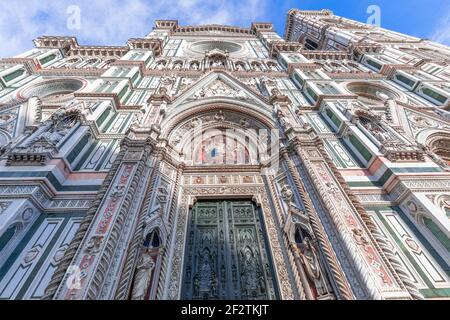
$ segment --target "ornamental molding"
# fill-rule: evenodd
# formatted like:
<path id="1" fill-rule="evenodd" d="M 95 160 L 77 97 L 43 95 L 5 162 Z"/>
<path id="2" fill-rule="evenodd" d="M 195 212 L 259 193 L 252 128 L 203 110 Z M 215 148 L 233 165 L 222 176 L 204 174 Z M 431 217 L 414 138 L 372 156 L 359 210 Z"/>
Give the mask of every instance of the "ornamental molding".
<path id="1" fill-rule="evenodd" d="M 279 228 L 275 224 L 268 198 L 263 186 L 256 187 L 256 186 L 243 187 L 230 185 L 231 186 L 211 187 L 196 187 L 182 186 L 178 212 L 174 231 L 172 235 L 173 239 L 173 247 L 170 253 L 168 276 L 167 280 L 164 299 L 175 300 L 180 298 L 180 294 L 185 243 L 187 223 L 187 218 L 189 214 L 189 208 L 195 198 L 212 197 L 224 197 L 232 195 L 248 196 L 250 200 L 255 196 L 261 204 L 269 239 L 268 243 L 274 260 L 274 266 L 277 277 L 278 285 L 282 299 L 289 300 L 294 299 L 294 289 L 290 280 L 286 258 L 282 249 L 282 240 L 278 232 Z"/>
<path id="2" fill-rule="evenodd" d="M 66 56 L 76 56 L 76 55 L 93 57 L 91 56 L 112 57 L 121 57 L 125 55 L 130 49 L 129 47 L 113 46 L 85 46 L 79 45 L 77 39 L 74 37 L 46 36 L 42 36 L 44 37 L 39 37 L 33 40 L 34 43 L 37 48 L 43 48 L 60 49 L 66 52 Z"/>
<path id="3" fill-rule="evenodd" d="M 21 199 L 25 198 L 31 201 L 40 209 L 47 212 L 58 211 L 61 209 L 70 210 L 86 210 L 92 205 L 92 196 L 84 196 L 81 198 L 74 198 L 73 196 L 65 198 L 60 196 L 57 198 L 48 191 L 44 185 L 0 185 L 0 199 L 6 198 L 9 199 Z"/>

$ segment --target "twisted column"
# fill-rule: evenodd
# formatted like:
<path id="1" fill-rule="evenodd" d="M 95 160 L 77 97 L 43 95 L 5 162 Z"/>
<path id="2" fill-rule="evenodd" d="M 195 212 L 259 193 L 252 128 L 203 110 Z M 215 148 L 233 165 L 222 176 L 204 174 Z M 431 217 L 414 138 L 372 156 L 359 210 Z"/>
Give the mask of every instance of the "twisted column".
<path id="1" fill-rule="evenodd" d="M 420 300 L 424 299 L 423 295 L 420 292 L 416 285 L 411 279 L 401 263 L 395 255 L 395 252 L 390 247 L 385 236 L 378 230 L 378 228 L 367 213 L 359 200 L 353 192 L 332 160 L 328 155 L 322 143 L 320 142 L 317 147 L 321 155 L 331 170 L 340 185 L 346 193 L 351 202 L 361 217 L 364 223 L 370 232 L 368 233 L 375 239 L 374 243 L 378 248 L 380 253 L 387 265 L 393 275 L 399 283 L 404 286 L 413 299 Z"/>
<path id="2" fill-rule="evenodd" d="M 42 299 L 47 300 L 55 299 L 54 298 L 63 278 L 73 259 L 97 211 L 100 204 L 113 180 L 122 160 L 127 148 L 121 148 L 121 149 L 105 179 L 104 180 L 91 206 L 83 219 L 75 236 L 58 265 L 43 295 Z"/>
<path id="3" fill-rule="evenodd" d="M 177 173 L 175 181 L 175 185 L 173 191 L 173 195 L 170 208 L 168 222 L 168 230 L 172 230 L 172 232 L 176 232 L 172 228 L 173 223 L 178 203 L 178 195 L 180 187 L 180 183 L 181 179 L 184 169 L 184 164 L 182 164 L 177 167 Z M 169 251 L 165 249 L 162 255 L 160 276 L 158 281 L 158 285 L 156 298 L 161 299 L 163 295 L 164 287 L 165 280 L 168 268 Z M 170 247 L 172 236 L 171 238 L 171 233 L 167 238 L 167 242 L 166 247 Z"/>
<path id="4" fill-rule="evenodd" d="M 140 245 L 143 241 L 142 236 L 142 232 L 146 215 L 148 212 L 152 195 L 154 191 L 157 175 L 158 177 L 159 168 L 162 156 L 158 150 L 155 155 L 156 157 L 152 172 L 145 188 L 145 197 L 143 201 L 143 204 L 139 211 L 138 221 L 136 225 L 134 234 L 127 252 L 126 263 L 122 271 L 118 286 L 116 291 L 115 298 L 117 300 L 123 300 L 127 299 L 132 281 L 133 275 L 138 259 Z"/>
<path id="5" fill-rule="evenodd" d="M 338 287 L 339 292 L 342 298 L 346 300 L 350 300 L 354 299 L 352 292 L 342 271 L 338 263 L 334 252 L 329 243 L 322 225 L 317 216 L 303 184 L 300 176 L 288 154 L 287 150 L 285 149 L 280 151 L 283 158 L 287 165 L 290 174 L 293 179 L 299 194 L 303 203 L 315 236 L 321 247 L 330 268 L 334 279 Z"/>

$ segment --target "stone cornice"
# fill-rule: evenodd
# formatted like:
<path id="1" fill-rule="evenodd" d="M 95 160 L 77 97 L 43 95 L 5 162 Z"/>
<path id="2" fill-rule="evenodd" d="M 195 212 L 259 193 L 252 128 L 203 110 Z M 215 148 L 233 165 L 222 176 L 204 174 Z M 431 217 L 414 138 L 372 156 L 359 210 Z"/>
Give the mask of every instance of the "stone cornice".
<path id="1" fill-rule="evenodd" d="M 292 30 L 294 22 L 294 20 L 297 15 L 308 16 L 333 16 L 333 12 L 330 10 L 325 9 L 319 10 L 303 10 L 292 8 L 294 9 L 290 9 L 287 15 L 286 26 L 285 28 L 284 39 L 289 40 L 292 34 Z"/>
<path id="2" fill-rule="evenodd" d="M 324 59 L 337 60 L 342 60 L 346 59 L 349 60 L 353 60 L 353 57 L 351 53 L 347 51 L 334 51 L 314 50 L 300 50 L 299 52 L 305 57 L 309 59 L 316 59 L 320 60 Z"/>
<path id="3" fill-rule="evenodd" d="M 99 77 L 107 70 L 103 69 L 91 68 L 87 69 L 77 68 L 66 68 L 62 67 L 64 68 L 57 68 L 41 69 L 36 71 L 37 74 L 45 76 L 61 75 L 64 76 L 95 76 Z"/>
<path id="4" fill-rule="evenodd" d="M 386 79 L 387 77 L 384 75 L 378 73 L 372 72 L 325 72 L 330 78 L 335 79 L 361 79 L 365 80 L 369 79 L 374 80 Z"/>
<path id="5" fill-rule="evenodd" d="M 183 172 L 187 174 L 210 173 L 223 173 L 244 172 L 250 172 L 254 173 L 257 172 L 259 173 L 261 169 L 261 165 L 218 165 L 198 166 L 192 165 L 194 166 L 186 166 Z"/>
<path id="6" fill-rule="evenodd" d="M 132 38 L 128 40 L 127 45 L 128 45 L 130 49 L 138 49 L 151 50 L 154 54 L 155 56 L 159 56 L 162 54 L 163 50 L 163 42 L 161 39 L 153 38 Z"/>
<path id="7" fill-rule="evenodd" d="M 36 63 L 33 59 L 25 58 L 2 58 L 4 59 L 0 59 L 0 65 L 12 65 L 10 66 L 21 64 L 24 66 L 28 73 L 32 74 L 39 70 L 40 69 L 40 65 L 36 64 Z"/>
<path id="8" fill-rule="evenodd" d="M 273 41 L 269 43 L 269 48 L 270 56 L 275 57 L 280 53 L 283 52 L 299 52 L 303 47 L 303 45 L 297 42 L 289 42 L 282 40 L 278 40 L 280 41 Z"/>
<path id="9" fill-rule="evenodd" d="M 247 35 L 252 35 L 251 29 L 249 28 L 244 28 L 231 26 L 212 24 L 211 25 L 191 26 L 182 26 L 178 27 L 174 30 L 174 34 L 185 33 L 206 32 L 212 31 L 227 32 L 239 34 L 249 36 Z"/>

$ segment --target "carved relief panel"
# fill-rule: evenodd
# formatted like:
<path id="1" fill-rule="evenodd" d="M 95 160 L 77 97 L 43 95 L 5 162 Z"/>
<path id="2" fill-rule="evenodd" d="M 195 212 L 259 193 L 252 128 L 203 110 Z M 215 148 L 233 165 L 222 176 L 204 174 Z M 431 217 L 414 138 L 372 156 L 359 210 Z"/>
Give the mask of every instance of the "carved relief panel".
<path id="1" fill-rule="evenodd" d="M 266 237 L 262 230 L 262 223 L 259 212 L 251 201 L 209 201 L 197 203 L 191 211 L 186 243 L 182 298 L 187 299 L 276 299 L 278 295 L 275 286 L 273 270 L 266 242 Z"/>

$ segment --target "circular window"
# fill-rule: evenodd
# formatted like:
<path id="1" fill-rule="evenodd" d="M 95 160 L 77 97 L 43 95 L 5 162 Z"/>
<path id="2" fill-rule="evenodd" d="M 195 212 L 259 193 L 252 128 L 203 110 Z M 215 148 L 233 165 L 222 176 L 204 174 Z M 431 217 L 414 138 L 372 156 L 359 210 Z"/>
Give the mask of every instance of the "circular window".
<path id="1" fill-rule="evenodd" d="M 378 104 L 383 103 L 388 99 L 398 99 L 401 97 L 397 93 L 383 86 L 378 85 L 374 84 L 364 83 L 351 83 L 346 86 L 349 91 L 357 95 L 361 101 L 369 104 Z"/>
<path id="2" fill-rule="evenodd" d="M 25 100 L 30 98 L 34 96 L 39 97 L 43 101 L 47 103 L 58 102 L 63 102 L 68 99 L 70 100 L 73 96 L 71 94 L 79 90 L 84 87 L 85 83 L 81 80 L 77 79 L 54 79 L 40 82 L 32 85 L 20 91 L 18 96 L 19 100 Z"/>
<path id="3" fill-rule="evenodd" d="M 240 51 L 242 48 L 242 46 L 238 44 L 233 42 L 223 41 L 202 41 L 191 44 L 191 48 L 194 52 L 195 51 L 202 53 L 206 51 L 210 51 L 216 49 L 223 51 L 227 51 L 231 53 L 234 52 Z"/>

